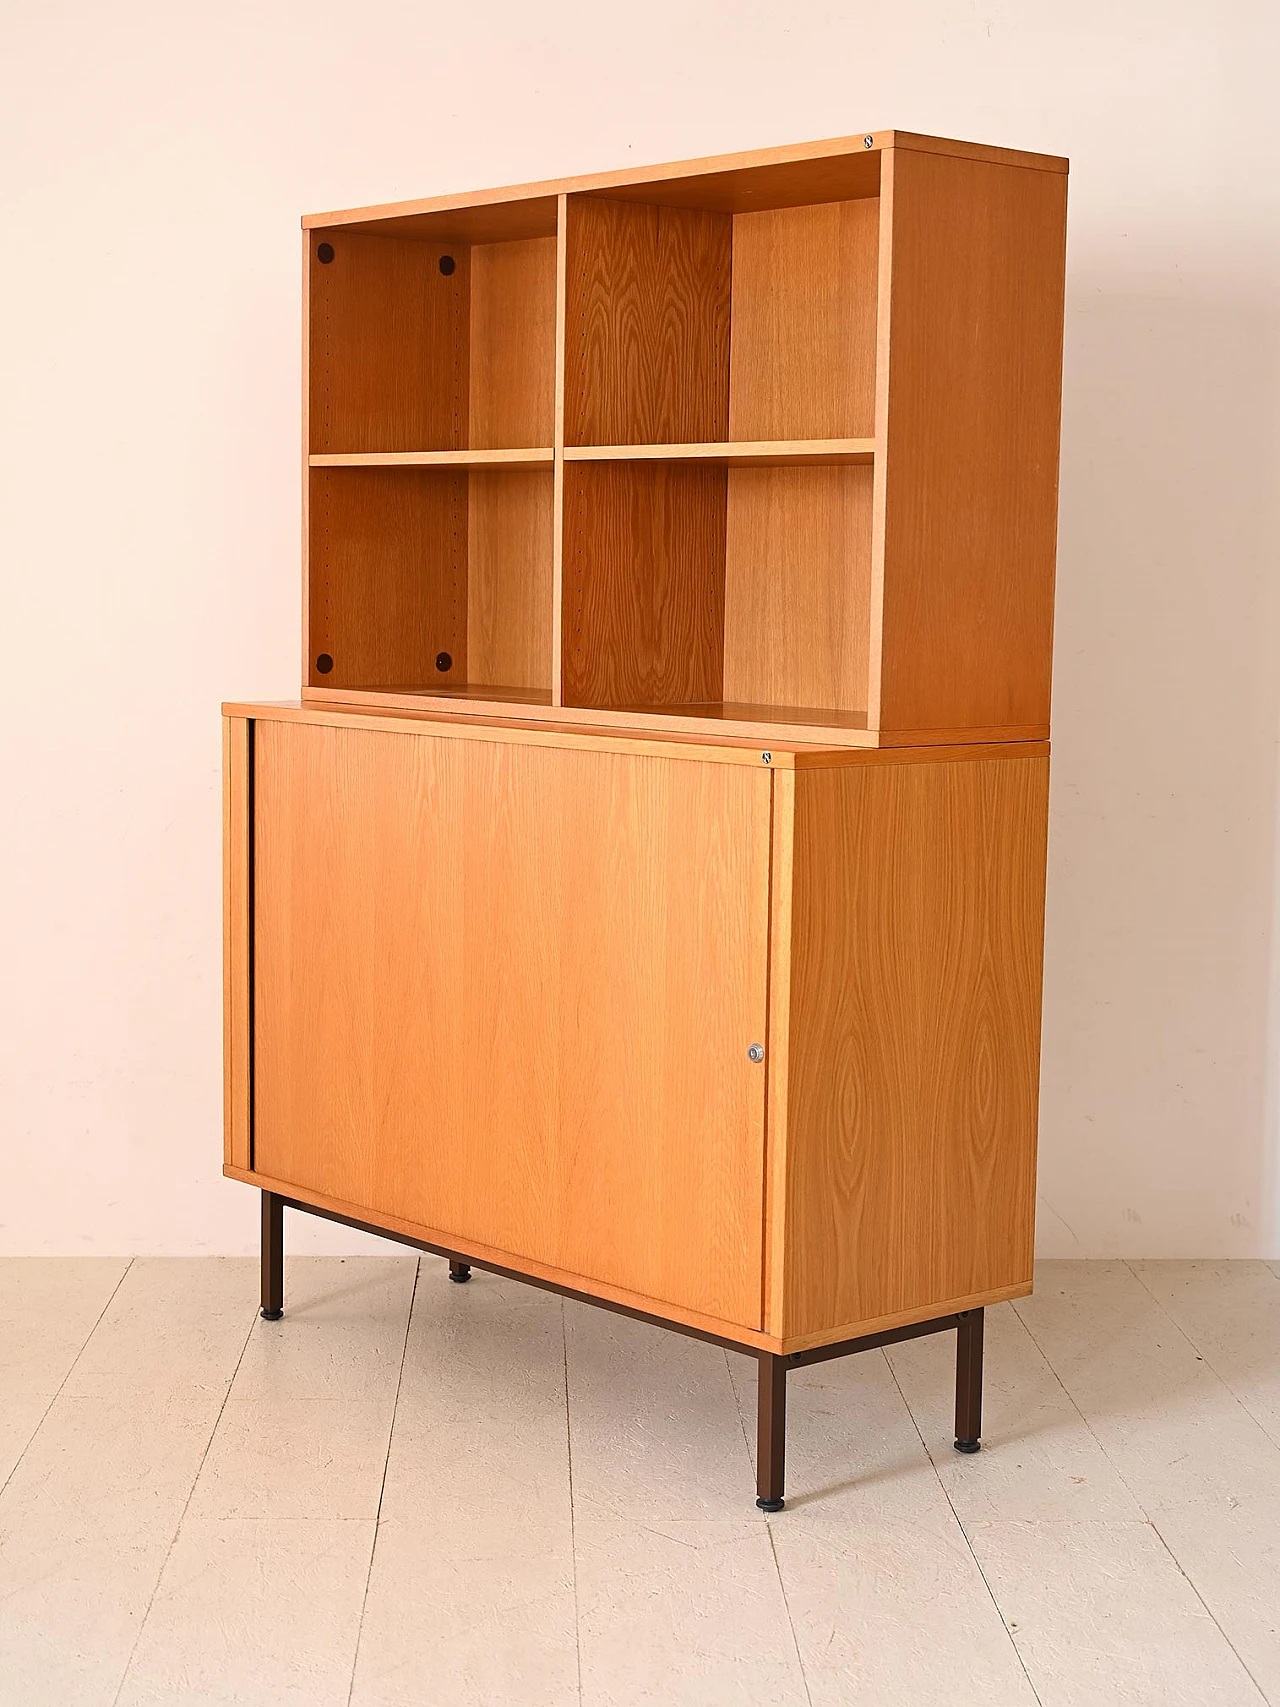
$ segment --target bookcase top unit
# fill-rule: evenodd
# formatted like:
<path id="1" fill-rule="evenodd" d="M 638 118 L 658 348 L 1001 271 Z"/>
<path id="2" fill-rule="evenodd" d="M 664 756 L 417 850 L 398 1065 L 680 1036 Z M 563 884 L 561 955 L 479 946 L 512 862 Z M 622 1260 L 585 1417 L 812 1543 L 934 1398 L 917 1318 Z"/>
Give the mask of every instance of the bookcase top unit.
<path id="1" fill-rule="evenodd" d="M 303 698 L 312 702 L 511 717 L 614 729 L 864 747 L 1044 740 L 1049 733 L 1067 165 L 1061 158 L 886 130 L 833 140 L 306 217 L 305 547 Z"/>

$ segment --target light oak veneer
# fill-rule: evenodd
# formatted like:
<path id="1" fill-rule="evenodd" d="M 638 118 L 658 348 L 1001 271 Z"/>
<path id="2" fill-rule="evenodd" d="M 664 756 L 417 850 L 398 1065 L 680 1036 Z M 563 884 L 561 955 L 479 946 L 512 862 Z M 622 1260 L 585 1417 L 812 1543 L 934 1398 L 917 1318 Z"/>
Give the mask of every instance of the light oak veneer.
<path id="1" fill-rule="evenodd" d="M 300 703 L 225 705 L 225 1172 L 282 1197 L 768 1354 L 811 1351 L 1015 1297 L 1031 1288 L 1067 162 L 895 131 L 819 143 L 320 216 L 304 221 L 304 682 Z M 965 1318 L 963 1388 L 976 1441 L 981 1324 Z M 781 1489 L 776 1366 L 760 1486 Z"/>
<path id="2" fill-rule="evenodd" d="M 228 706 L 228 1037 L 246 1035 L 245 871 L 253 871 L 252 1093 L 245 1042 L 228 1051 L 228 1168 L 368 1219 L 393 1217 L 443 1243 L 624 1298 L 796 1350 L 1030 1290 L 1047 759 L 1043 747 L 847 751 L 702 745 L 688 740 L 301 706 Z M 246 775 L 252 774 L 253 840 L 244 837 Z"/>
<path id="3" fill-rule="evenodd" d="M 832 141 L 305 220 L 308 299 L 308 696 L 428 706 L 459 694 L 489 705 L 523 689 L 532 714 L 591 713 L 598 722 L 652 730 L 725 727 L 749 735 L 808 725 L 815 741 L 869 746 L 1043 737 L 1048 733 L 1065 218 L 1065 161 L 891 131 Z M 425 471 L 468 473 L 434 500 L 409 482 Z M 466 504 L 464 530 L 429 519 L 452 502 Z M 412 635 L 398 644 L 381 633 L 385 610 Z"/>

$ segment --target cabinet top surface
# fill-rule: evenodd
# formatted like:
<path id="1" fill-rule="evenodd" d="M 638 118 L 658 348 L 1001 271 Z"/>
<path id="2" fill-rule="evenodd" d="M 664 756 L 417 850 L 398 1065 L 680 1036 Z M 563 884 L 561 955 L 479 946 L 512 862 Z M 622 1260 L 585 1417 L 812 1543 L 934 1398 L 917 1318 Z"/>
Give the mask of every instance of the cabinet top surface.
<path id="1" fill-rule="evenodd" d="M 446 737 L 643 754 L 789 770 L 855 765 L 1042 756 L 1049 753 L 1048 741 L 1006 741 L 954 746 L 850 748 L 772 739 L 766 749 L 758 739 L 633 731 L 622 733 L 585 723 L 550 725 L 530 719 L 459 715 L 455 712 L 409 712 L 310 704 L 295 700 L 268 702 L 229 701 L 222 704 L 223 717 L 273 722 L 283 721 L 405 734 L 416 733 Z"/>
<path id="2" fill-rule="evenodd" d="M 757 198 L 762 206 L 773 204 L 778 185 L 764 187 L 771 170 L 795 169 L 800 199 L 838 199 L 830 185 L 814 194 L 804 187 L 805 167 L 816 173 L 826 163 L 844 171 L 844 196 L 874 194 L 878 190 L 880 153 L 895 147 L 1062 174 L 1069 170 L 1067 158 L 892 130 L 880 130 L 855 135 L 568 178 L 304 215 L 303 229 L 513 203 L 536 204 L 562 195 L 645 190 L 644 199 L 662 200 L 662 185 L 673 193 L 698 191 L 698 199 L 724 205 L 728 211 L 749 211 Z M 540 210 L 530 204 L 526 213 L 535 217 Z M 752 186 L 751 175 L 757 174 L 762 187 Z"/>

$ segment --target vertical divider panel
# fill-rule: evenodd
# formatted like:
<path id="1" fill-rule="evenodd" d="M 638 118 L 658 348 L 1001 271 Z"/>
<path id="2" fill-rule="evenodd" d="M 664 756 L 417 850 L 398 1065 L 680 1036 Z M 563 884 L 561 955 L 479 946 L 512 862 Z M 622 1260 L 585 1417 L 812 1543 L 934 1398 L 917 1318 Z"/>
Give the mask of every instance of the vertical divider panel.
<path id="1" fill-rule="evenodd" d="M 465 662 L 466 682 L 541 691 L 551 687 L 553 506 L 552 477 L 547 471 L 520 472 L 473 469 L 465 476 L 467 488 Z M 456 657 L 454 669 L 441 679 L 454 684 L 461 680 Z"/>
<path id="2" fill-rule="evenodd" d="M 554 458 L 552 597 L 552 705 L 560 707 L 564 702 L 563 660 L 564 606 L 564 516 L 566 266 L 567 246 L 567 194 L 557 196 L 557 243 L 555 329 L 555 390 L 553 438 Z"/>
<path id="3" fill-rule="evenodd" d="M 882 676 L 885 544 L 885 499 L 887 480 L 887 437 L 894 216 L 894 148 L 887 148 L 881 155 L 880 179 L 874 418 L 875 441 L 871 521 L 871 565 L 868 622 L 868 675 L 866 716 L 868 730 L 879 731 Z"/>
<path id="4" fill-rule="evenodd" d="M 551 236 L 474 244 L 470 251 L 470 295 L 468 377 L 469 403 L 467 449 L 506 449 L 545 446 L 552 440 L 554 407 L 554 340 L 556 240 Z"/>
<path id="5" fill-rule="evenodd" d="M 874 417 L 878 200 L 873 198 L 764 210 L 733 216 L 730 439 L 740 441 L 870 437 Z"/>
<path id="6" fill-rule="evenodd" d="M 871 472 L 870 468 L 733 468 L 728 471 L 724 694 L 726 701 L 808 708 L 861 717 L 866 716 L 871 565 Z M 871 437 L 875 407 L 878 197 L 747 212 L 734 216 L 730 416 L 731 441 Z"/>
<path id="7" fill-rule="evenodd" d="M 551 471 L 473 470 L 467 478 L 468 533 L 466 571 L 466 682 L 545 691 L 552 686 L 553 477 Z M 521 449 L 548 445 L 554 433 L 555 372 L 556 238 L 548 236 L 474 244 L 470 256 L 469 449 Z M 443 681 L 455 685 L 463 681 L 457 659 Z"/>

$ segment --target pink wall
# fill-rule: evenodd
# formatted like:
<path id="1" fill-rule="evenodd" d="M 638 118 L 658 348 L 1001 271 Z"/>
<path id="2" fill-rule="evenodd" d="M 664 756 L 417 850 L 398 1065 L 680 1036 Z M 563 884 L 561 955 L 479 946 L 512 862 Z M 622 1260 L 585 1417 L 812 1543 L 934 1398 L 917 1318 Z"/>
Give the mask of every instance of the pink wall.
<path id="1" fill-rule="evenodd" d="M 1277 647 L 1280 185 L 1274 8 L 1124 0 L 976 6 L 941 0 L 881 8 L 656 1 L 647 7 L 363 4 L 10 3 L 2 26 L 0 537 L 9 705 L 0 868 L 6 902 L 0 1028 L 0 1249 L 15 1252 L 237 1251 L 252 1246 L 254 1202 L 220 1178 L 219 700 L 293 695 L 298 687 L 299 212 L 897 125 L 1073 157 L 1042 1160 L 1042 1247 L 1047 1254 L 1276 1255 L 1275 986 Z M 297 1246 L 351 1248 L 346 1234 L 310 1225 Z"/>

